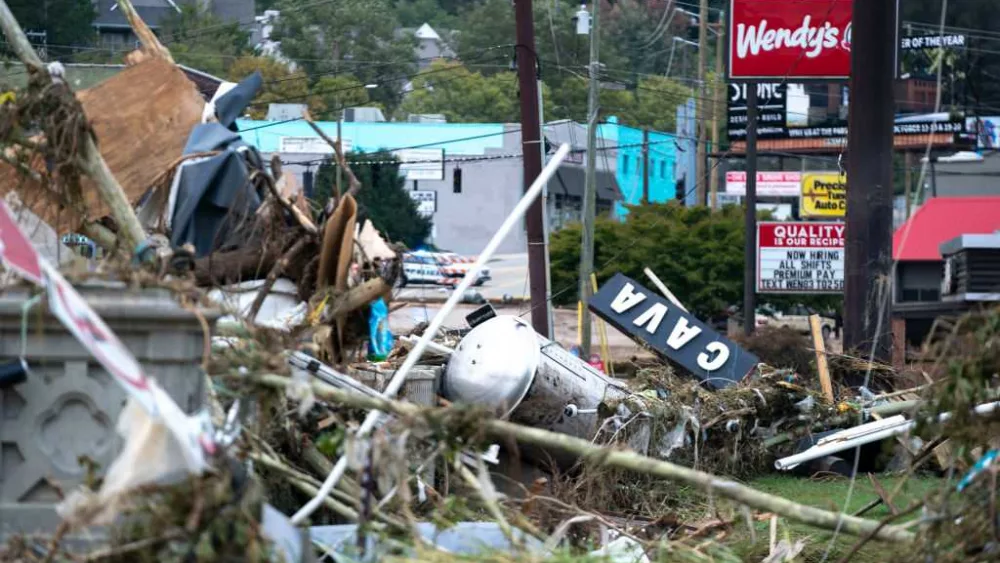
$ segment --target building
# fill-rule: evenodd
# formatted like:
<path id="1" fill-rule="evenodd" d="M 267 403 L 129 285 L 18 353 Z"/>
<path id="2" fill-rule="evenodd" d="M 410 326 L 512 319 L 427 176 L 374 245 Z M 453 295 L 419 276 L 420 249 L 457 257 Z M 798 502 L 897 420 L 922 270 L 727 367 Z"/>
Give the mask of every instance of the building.
<path id="1" fill-rule="evenodd" d="M 687 206 L 694 206 L 699 204 L 695 187 L 697 183 L 697 142 L 696 101 L 689 98 L 684 105 L 678 106 L 676 120 L 676 152 L 674 178 L 675 184 L 675 198 L 681 201 Z M 714 171 L 721 174 L 721 170 Z"/>
<path id="2" fill-rule="evenodd" d="M 419 68 L 422 70 L 426 68 L 436 59 L 450 59 L 456 56 L 454 51 L 441 35 L 428 24 L 425 23 L 413 32 L 417 41 L 417 45 L 415 53 Z"/>
<path id="3" fill-rule="evenodd" d="M 932 197 L 963 197 L 1000 196 L 1000 155 L 991 152 L 980 155 L 974 152 L 961 152 L 948 157 L 934 157 L 933 165 L 928 172 L 929 177 L 925 191 Z"/>
<path id="4" fill-rule="evenodd" d="M 677 186 L 675 182 L 675 168 L 677 164 L 678 152 L 677 136 L 671 134 L 648 130 L 648 139 L 644 141 L 644 133 L 642 129 L 621 125 L 615 117 L 610 117 L 607 124 L 600 125 L 599 137 L 608 140 L 615 148 L 615 172 L 623 197 L 621 202 L 616 205 L 616 215 L 623 218 L 627 213 L 626 205 L 638 205 L 644 202 L 644 182 L 648 171 L 648 201 L 652 203 L 661 203 L 674 200 L 677 196 Z M 643 167 L 645 149 L 648 149 L 649 171 Z M 599 155 L 599 159 L 608 157 Z"/>
<path id="5" fill-rule="evenodd" d="M 512 124 L 479 124 L 380 122 L 342 122 L 343 143 L 354 152 L 392 151 L 403 164 L 400 171 L 407 176 L 407 187 L 422 201 L 434 220 L 433 241 L 438 247 L 461 253 L 475 253 L 482 249 L 520 199 L 523 192 L 522 151 L 520 126 Z M 295 121 L 289 123 L 240 120 L 238 124 L 245 141 L 255 146 L 267 157 L 278 153 L 284 163 L 284 172 L 298 175 L 303 185 L 308 185 L 307 172 L 314 172 L 331 154 L 332 150 L 305 122 Z M 550 228 L 555 229 L 579 220 L 585 186 L 586 127 L 572 122 L 561 121 L 546 124 L 544 134 L 550 154 L 561 143 L 569 143 L 573 151 L 548 186 L 548 213 Z M 615 206 L 623 197 L 616 174 L 616 164 L 620 158 L 616 142 L 602 136 L 614 134 L 624 137 L 616 124 L 608 124 L 600 130 L 598 166 L 598 213 L 614 217 Z M 521 228 L 510 235 L 500 248 L 500 253 L 521 253 L 526 251 L 526 234 Z M 336 122 L 323 122 L 318 125 L 332 138 L 336 138 Z"/>
<path id="6" fill-rule="evenodd" d="M 893 239 L 893 258 L 896 262 L 892 314 L 894 335 L 905 334 L 906 343 L 912 348 L 919 348 L 928 334 L 934 322 L 939 316 L 954 312 L 954 306 L 943 301 L 941 293 L 945 270 L 941 249 L 943 244 L 963 235 L 978 234 L 990 234 L 1000 230 L 1000 196 L 978 197 L 933 198 L 917 209 L 910 219 L 895 231 Z"/>
<path id="7" fill-rule="evenodd" d="M 164 20 L 172 15 L 180 12 L 182 6 L 197 6 L 227 23 L 236 22 L 247 27 L 255 21 L 255 0 L 132 0 L 132 4 L 143 21 L 154 31 L 158 30 Z M 117 0 L 93 0 L 97 14 L 93 24 L 98 33 L 100 46 L 116 50 L 129 50 L 137 47 L 137 39 L 124 15 L 117 6 Z"/>

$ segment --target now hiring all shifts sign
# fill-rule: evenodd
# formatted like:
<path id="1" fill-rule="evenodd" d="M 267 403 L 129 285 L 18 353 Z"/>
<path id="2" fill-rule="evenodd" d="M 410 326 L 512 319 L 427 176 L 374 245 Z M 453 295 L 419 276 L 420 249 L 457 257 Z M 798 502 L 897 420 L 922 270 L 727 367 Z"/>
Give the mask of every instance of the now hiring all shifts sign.
<path id="1" fill-rule="evenodd" d="M 741 381 L 759 362 L 758 358 L 716 332 L 690 314 L 634 281 L 619 273 L 606 283 L 591 299 L 589 305 L 590 310 L 623 333 L 654 348 L 657 352 L 676 362 L 713 388 L 727 387 Z"/>

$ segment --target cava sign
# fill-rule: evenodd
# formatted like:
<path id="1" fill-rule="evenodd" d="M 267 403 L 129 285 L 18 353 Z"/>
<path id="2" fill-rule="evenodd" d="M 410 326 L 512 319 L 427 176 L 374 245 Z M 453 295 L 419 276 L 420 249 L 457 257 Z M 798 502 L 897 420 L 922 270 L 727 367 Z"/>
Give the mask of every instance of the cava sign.
<path id="1" fill-rule="evenodd" d="M 634 339 L 642 341 L 691 372 L 714 388 L 726 387 L 742 380 L 759 362 L 758 358 L 722 336 L 688 313 L 623 275 L 618 273 L 594 295 L 589 306 L 594 313 L 616 328 Z"/>

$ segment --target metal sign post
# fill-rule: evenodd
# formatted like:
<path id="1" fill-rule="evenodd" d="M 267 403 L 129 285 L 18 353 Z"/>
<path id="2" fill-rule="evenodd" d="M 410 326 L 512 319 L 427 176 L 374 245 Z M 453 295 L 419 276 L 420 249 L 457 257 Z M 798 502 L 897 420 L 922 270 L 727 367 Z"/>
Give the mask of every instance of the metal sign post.
<path id="1" fill-rule="evenodd" d="M 756 234 L 757 230 L 756 221 L 757 139 L 757 85 L 754 81 L 746 84 L 747 90 L 747 112 L 746 167 L 747 167 L 745 205 L 745 260 L 744 283 L 744 332 L 748 337 L 753 333 L 756 321 L 755 316 L 756 267 Z"/>

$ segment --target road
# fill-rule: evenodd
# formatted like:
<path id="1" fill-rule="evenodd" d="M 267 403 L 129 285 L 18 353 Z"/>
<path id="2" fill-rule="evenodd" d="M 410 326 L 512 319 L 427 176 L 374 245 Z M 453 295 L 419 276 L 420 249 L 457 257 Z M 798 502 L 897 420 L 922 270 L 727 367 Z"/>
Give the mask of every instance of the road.
<path id="1" fill-rule="evenodd" d="M 519 301 L 528 299 L 528 267 L 527 254 L 498 255 L 488 264 L 492 279 L 476 289 L 485 299 L 500 299 L 506 294 Z M 395 299 L 405 301 L 445 301 L 449 294 L 449 290 L 438 286 L 426 284 L 411 284 L 399 291 Z"/>

